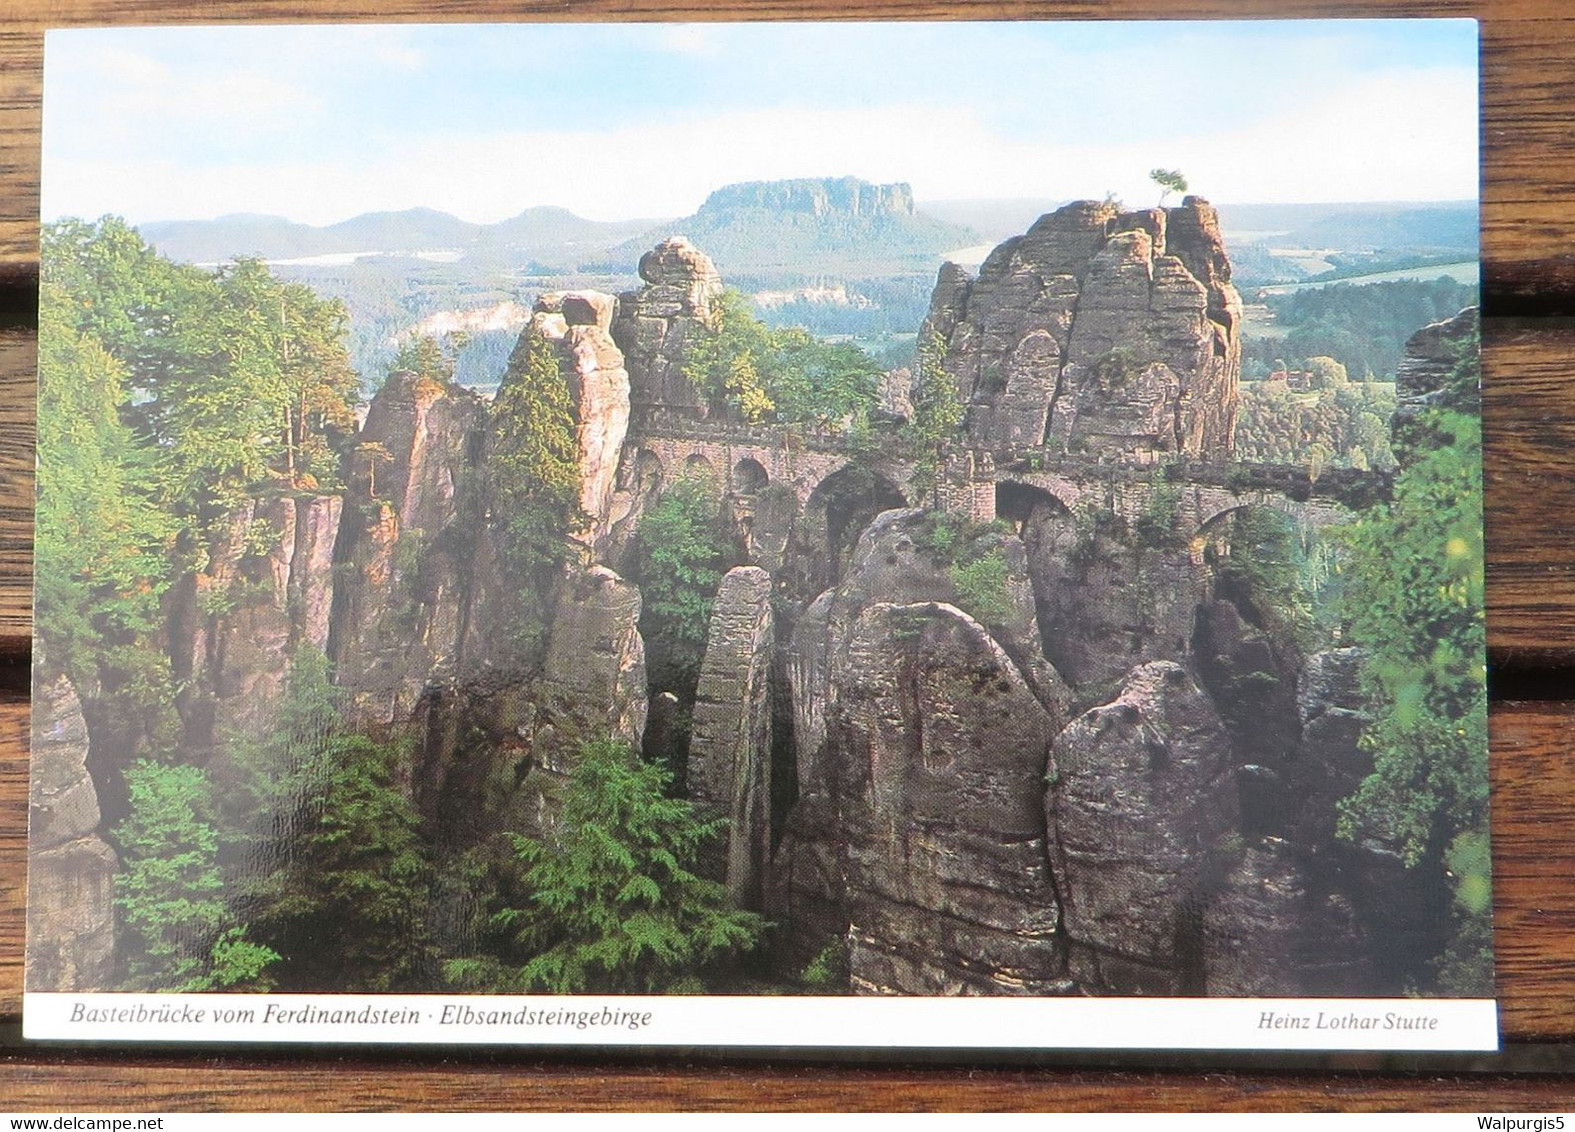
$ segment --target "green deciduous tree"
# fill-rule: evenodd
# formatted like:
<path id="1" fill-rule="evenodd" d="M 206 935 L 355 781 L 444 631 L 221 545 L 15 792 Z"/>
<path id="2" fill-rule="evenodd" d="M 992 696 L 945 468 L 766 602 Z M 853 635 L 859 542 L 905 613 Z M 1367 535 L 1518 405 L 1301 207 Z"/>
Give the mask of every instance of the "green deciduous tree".
<path id="1" fill-rule="evenodd" d="M 775 410 L 775 403 L 767 393 L 762 367 L 775 350 L 772 331 L 753 316 L 748 309 L 748 299 L 737 291 L 728 290 L 713 304 L 713 330 L 699 336 L 690 347 L 683 366 L 684 375 L 714 406 L 728 408 L 746 422 L 757 422 Z"/>
<path id="2" fill-rule="evenodd" d="M 38 454 L 35 569 L 37 630 L 52 663 L 64 668 L 82 688 L 97 687 L 100 662 L 113 659 L 123 674 L 120 683 L 148 703 L 169 698 L 167 667 L 154 653 L 137 650 L 137 643 L 160 624 L 160 597 L 171 581 L 167 551 L 175 526 L 152 502 L 149 464 L 119 417 L 127 398 L 123 368 L 94 338 L 71 324 L 68 295 L 55 283 L 45 282 L 40 295 Z"/>
<path id="3" fill-rule="evenodd" d="M 161 504 L 177 520 L 197 528 L 221 521 L 240 500 L 264 490 L 329 487 L 337 480 L 338 447 L 351 430 L 359 385 L 344 346 L 348 318 L 342 303 L 317 297 L 307 286 L 278 281 L 260 260 L 243 260 L 211 272 L 168 262 L 120 219 L 108 217 L 92 225 L 71 219 L 45 227 L 41 275 L 65 294 L 63 309 L 71 326 L 93 339 L 124 368 L 130 395 L 123 414 L 145 441 Z"/>
<path id="4" fill-rule="evenodd" d="M 1161 192 L 1158 204 L 1163 207 L 1167 196 L 1172 192 L 1185 193 L 1188 189 L 1188 182 L 1184 175 L 1178 170 L 1168 170 L 1161 168 L 1156 168 L 1150 171 L 1150 179 L 1160 188 Z"/>
<path id="5" fill-rule="evenodd" d="M 760 916 L 729 907 L 723 887 L 694 873 L 695 853 L 705 841 L 720 834 L 723 823 L 698 821 L 689 802 L 666 796 L 666 773 L 618 743 L 602 741 L 584 744 L 551 833 L 540 840 L 515 835 L 511 844 L 525 868 L 528 905 L 499 911 L 492 920 L 508 952 L 504 958 L 457 960 L 445 965 L 450 980 L 459 986 L 514 991 L 545 990 L 557 993 L 648 993 L 703 989 L 707 970 L 754 948 L 765 926 Z"/>
<path id="6" fill-rule="evenodd" d="M 875 402 L 881 371 L 874 359 L 852 343 L 827 343 L 794 326 L 773 330 L 751 314 L 748 297 L 729 289 L 715 304 L 715 327 L 692 344 L 684 365 L 685 375 L 715 407 L 750 423 L 766 420 L 826 427 L 855 424 L 866 419 Z"/>
<path id="7" fill-rule="evenodd" d="M 1488 791 L 1482 519 L 1481 426 L 1475 409 L 1478 367 L 1476 341 L 1466 343 L 1435 407 L 1421 414 L 1401 432 L 1401 467 L 1391 504 L 1357 522 L 1348 537 L 1351 550 L 1346 611 L 1354 640 L 1367 648 L 1377 717 L 1363 740 L 1374 755 L 1374 770 L 1341 808 L 1340 833 L 1347 838 L 1375 837 L 1394 846 L 1411 865 L 1451 873 L 1457 912 L 1455 936 L 1439 968 L 1442 983 L 1482 991 L 1492 972 L 1486 942 L 1490 859 L 1486 851 Z"/>

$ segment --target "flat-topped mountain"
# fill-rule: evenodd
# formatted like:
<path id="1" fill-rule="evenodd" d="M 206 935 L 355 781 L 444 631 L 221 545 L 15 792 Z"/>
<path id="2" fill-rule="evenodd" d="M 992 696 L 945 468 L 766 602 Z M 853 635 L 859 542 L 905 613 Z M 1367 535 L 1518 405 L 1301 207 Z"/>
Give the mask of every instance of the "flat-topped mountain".
<path id="1" fill-rule="evenodd" d="M 914 215 L 914 206 L 911 186 L 902 182 L 877 186 L 851 176 L 832 179 L 799 179 L 737 183 L 717 190 L 710 195 L 696 214 L 701 217 L 744 208 L 760 208 L 779 212 L 808 213 L 818 216 L 832 216 L 840 213 L 852 216 Z"/>
<path id="2" fill-rule="evenodd" d="M 723 272 L 764 274 L 799 273 L 875 275 L 911 271 L 932 272 L 946 251 L 978 241 L 977 235 L 968 227 L 939 220 L 915 210 L 911 187 L 905 183 L 879 185 L 851 177 L 738 183 L 715 190 L 692 216 L 663 225 L 615 250 L 630 255 L 668 236 L 682 234 L 706 249 Z"/>

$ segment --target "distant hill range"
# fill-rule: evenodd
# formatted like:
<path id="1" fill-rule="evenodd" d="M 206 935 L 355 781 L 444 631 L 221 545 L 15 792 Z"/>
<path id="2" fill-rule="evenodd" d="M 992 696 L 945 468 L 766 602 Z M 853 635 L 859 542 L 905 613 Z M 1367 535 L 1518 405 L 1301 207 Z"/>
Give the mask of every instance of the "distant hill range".
<path id="1" fill-rule="evenodd" d="M 694 215 L 676 220 L 591 221 L 558 207 L 538 206 L 497 224 L 471 224 L 446 213 L 424 208 L 361 215 L 330 226 L 315 227 L 272 216 L 237 214 L 206 221 L 168 221 L 140 225 L 141 233 L 166 256 L 191 263 L 220 263 L 243 255 L 276 262 L 374 256 L 474 262 L 482 267 L 535 265 L 567 272 L 583 268 L 630 273 L 641 254 L 666 236 L 682 233 L 713 257 L 724 274 L 779 275 L 875 275 L 934 270 L 945 252 L 981 238 L 971 229 L 916 212 L 908 184 L 879 185 L 847 177 L 741 183 L 715 190 Z"/>
<path id="2" fill-rule="evenodd" d="M 333 225 L 318 227 L 293 222 L 281 217 L 237 214 L 206 221 L 168 221 L 139 225 L 142 235 L 166 256 L 186 262 L 219 263 L 246 255 L 277 261 L 352 256 L 384 256 L 472 258 L 488 261 L 511 259 L 521 263 L 533 260 L 566 267 L 603 256 L 607 248 L 649 228 L 657 222 L 647 219 L 607 222 L 588 220 L 560 207 L 540 206 L 495 224 L 473 224 L 439 211 L 425 208 L 363 214 Z"/>

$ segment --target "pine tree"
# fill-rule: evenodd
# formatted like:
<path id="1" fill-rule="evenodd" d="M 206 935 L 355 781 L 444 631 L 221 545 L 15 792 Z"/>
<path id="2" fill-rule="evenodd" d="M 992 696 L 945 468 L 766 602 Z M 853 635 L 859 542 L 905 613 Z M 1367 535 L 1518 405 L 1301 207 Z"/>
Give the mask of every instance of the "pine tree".
<path id="1" fill-rule="evenodd" d="M 359 734 L 331 733 L 322 737 L 296 779 L 303 792 L 286 814 L 287 835 L 277 843 L 282 865 L 256 883 L 250 895 L 251 921 L 258 936 L 288 959 L 279 974 L 280 987 L 293 990 L 382 992 L 420 987 L 430 976 L 435 953 L 430 926 L 431 861 L 417 812 L 400 787 L 401 750 Z"/>
<path id="2" fill-rule="evenodd" d="M 686 702 L 692 699 L 705 646 L 712 609 L 727 561 L 729 545 L 722 533 L 716 486 L 710 477 L 687 476 L 678 480 L 642 515 L 638 528 L 636 575 L 640 580 L 643 601 L 640 629 L 648 648 L 652 687 L 675 691 Z"/>
<path id="3" fill-rule="evenodd" d="M 701 978 L 711 968 L 754 948 L 765 926 L 760 917 L 728 906 L 724 887 L 693 872 L 698 847 L 721 832 L 722 822 L 700 822 L 688 801 L 666 797 L 667 773 L 616 742 L 603 741 L 584 744 L 552 833 L 540 840 L 517 836 L 510 840 L 525 871 L 529 905 L 498 911 L 492 924 L 504 939 L 505 956 L 451 961 L 445 970 L 456 986 L 519 991 L 638 993 L 704 989 Z M 510 963 L 510 956 L 526 956 L 522 966 Z"/>
<path id="4" fill-rule="evenodd" d="M 586 518 L 579 506 L 581 484 L 574 404 L 553 343 L 528 329 L 516 348 L 492 406 L 488 442 L 488 500 L 491 528 L 498 536 L 504 569 L 513 584 L 516 601 L 507 630 L 528 656 L 539 654 L 545 632 L 550 596 L 561 568 L 574 554 L 570 536 L 584 527 Z"/>
<path id="5" fill-rule="evenodd" d="M 244 930 L 235 926 L 224 898 L 225 887 L 217 859 L 217 836 L 211 820 L 211 792 L 207 777 L 199 768 L 138 761 L 126 773 L 131 805 L 130 814 L 112 831 L 123 859 L 115 898 L 121 926 L 120 952 L 125 964 L 125 990 L 190 991 L 269 988 L 266 969 L 280 957 L 270 949 L 247 941 Z"/>

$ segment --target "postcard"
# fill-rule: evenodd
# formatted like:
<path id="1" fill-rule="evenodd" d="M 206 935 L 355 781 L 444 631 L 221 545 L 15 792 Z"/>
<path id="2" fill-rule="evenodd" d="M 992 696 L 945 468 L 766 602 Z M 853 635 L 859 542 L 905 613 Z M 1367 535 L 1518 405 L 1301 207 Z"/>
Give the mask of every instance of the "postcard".
<path id="1" fill-rule="evenodd" d="M 39 1039 L 869 1048 L 1447 1050 L 1494 1049 L 1477 297 L 1477 27 L 1471 20 L 1319 22 L 564 24 L 81 29 L 47 36 L 39 335 L 37 564 L 25 1035 Z"/>

